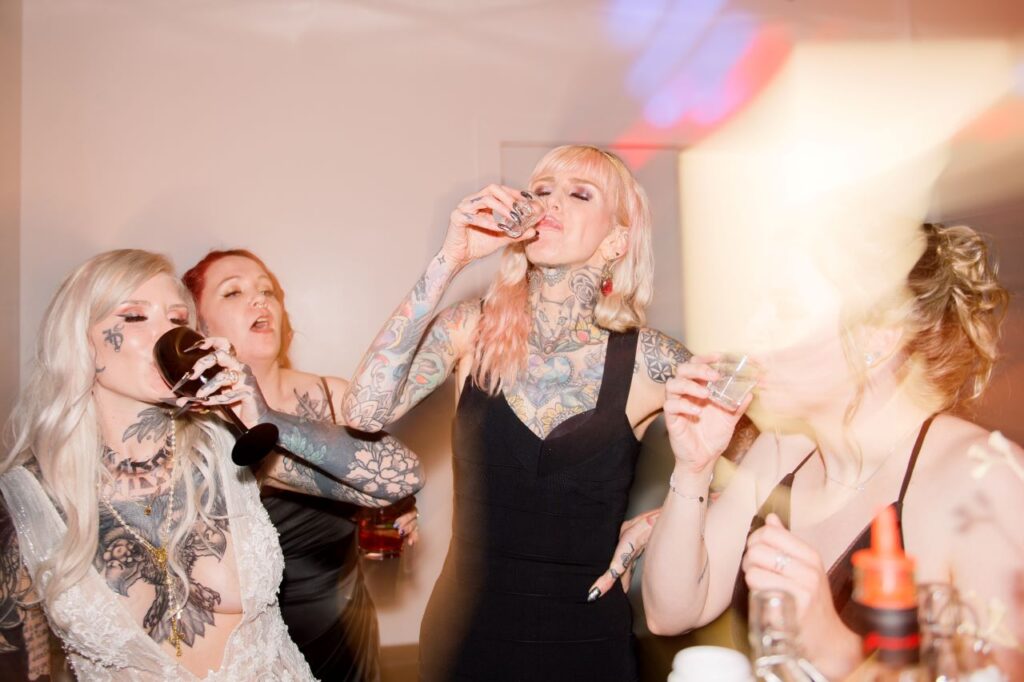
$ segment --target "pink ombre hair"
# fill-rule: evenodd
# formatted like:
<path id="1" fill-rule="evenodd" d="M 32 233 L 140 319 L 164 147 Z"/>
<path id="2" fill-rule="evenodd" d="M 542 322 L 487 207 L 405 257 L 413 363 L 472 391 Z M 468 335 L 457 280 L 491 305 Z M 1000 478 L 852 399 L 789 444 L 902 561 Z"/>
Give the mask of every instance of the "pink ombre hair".
<path id="1" fill-rule="evenodd" d="M 612 266 L 613 293 L 601 297 L 596 307 L 596 323 L 609 331 L 623 331 L 642 326 L 653 292 L 653 255 L 651 243 L 651 216 L 646 194 L 622 160 L 613 153 L 590 146 L 566 145 L 551 150 L 538 162 L 530 179 L 570 170 L 594 179 L 613 196 L 616 222 L 628 231 L 627 250 Z M 504 386 L 514 384 L 526 364 L 528 336 L 532 321 L 528 298 L 528 274 L 531 267 L 522 244 L 511 244 L 504 250 L 498 275 L 485 295 L 475 338 L 473 380 L 492 396 Z"/>

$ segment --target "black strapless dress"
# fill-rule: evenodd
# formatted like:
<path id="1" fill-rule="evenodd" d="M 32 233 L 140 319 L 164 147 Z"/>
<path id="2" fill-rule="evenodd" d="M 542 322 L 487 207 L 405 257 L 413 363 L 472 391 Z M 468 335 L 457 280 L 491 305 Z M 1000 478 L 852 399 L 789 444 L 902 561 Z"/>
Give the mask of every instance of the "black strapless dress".
<path id="1" fill-rule="evenodd" d="M 610 334 L 601 389 L 595 409 L 568 419 L 542 440 L 520 421 L 501 394 L 489 396 L 468 379 L 460 397 L 453 432 L 454 502 L 453 535 L 445 564 L 427 607 L 420 634 L 420 676 L 425 681 L 461 680 L 514 681 L 574 680 L 630 682 L 637 678 L 631 607 L 619 583 L 593 604 L 587 601 L 589 587 L 608 567 L 617 544 L 640 447 L 624 411 L 632 380 L 638 334 Z"/>

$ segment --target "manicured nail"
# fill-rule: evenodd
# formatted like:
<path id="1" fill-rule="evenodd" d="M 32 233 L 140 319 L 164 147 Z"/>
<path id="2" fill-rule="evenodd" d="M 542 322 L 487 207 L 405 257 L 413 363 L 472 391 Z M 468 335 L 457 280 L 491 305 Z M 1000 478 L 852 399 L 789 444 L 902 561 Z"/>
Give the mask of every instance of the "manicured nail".
<path id="1" fill-rule="evenodd" d="M 207 340 L 203 339 L 193 344 L 181 352 L 186 353 L 200 349 Z"/>
<path id="2" fill-rule="evenodd" d="M 591 603 L 595 601 L 601 596 L 601 592 L 598 587 L 594 586 L 589 591 L 587 599 L 588 603 Z"/>
<path id="3" fill-rule="evenodd" d="M 171 388 L 172 392 L 176 392 L 183 386 L 191 380 L 191 370 L 181 377 L 178 382 L 174 384 Z"/>
<path id="4" fill-rule="evenodd" d="M 532 200 L 535 196 L 530 192 L 526 190 L 521 190 L 521 195 L 526 198 Z"/>

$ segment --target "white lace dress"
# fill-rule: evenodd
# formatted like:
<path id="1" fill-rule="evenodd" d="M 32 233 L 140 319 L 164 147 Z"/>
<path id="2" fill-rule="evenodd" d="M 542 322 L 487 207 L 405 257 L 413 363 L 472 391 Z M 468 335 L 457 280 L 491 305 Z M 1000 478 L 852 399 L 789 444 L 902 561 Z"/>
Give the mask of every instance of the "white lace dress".
<path id="1" fill-rule="evenodd" d="M 80 682 L 121 681 L 153 682 L 160 680 L 225 682 L 314 680 L 310 668 L 289 636 L 277 605 L 277 592 L 282 577 L 283 559 L 276 532 L 259 500 L 257 486 L 248 468 L 219 467 L 234 545 L 244 616 L 227 640 L 220 668 L 199 679 L 176 662 L 139 625 L 93 567 L 83 580 L 43 606 L 52 629 L 59 636 Z M 64 523 L 36 478 L 22 467 L 15 467 L 0 478 L 0 488 L 16 526 L 23 561 L 33 574 L 66 530 Z"/>

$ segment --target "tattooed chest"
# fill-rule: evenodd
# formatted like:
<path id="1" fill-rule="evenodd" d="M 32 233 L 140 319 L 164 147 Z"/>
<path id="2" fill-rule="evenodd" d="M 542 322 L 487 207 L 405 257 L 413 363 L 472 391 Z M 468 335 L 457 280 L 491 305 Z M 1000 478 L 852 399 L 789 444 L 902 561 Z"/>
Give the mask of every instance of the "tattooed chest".
<path id="1" fill-rule="evenodd" d="M 93 564 L 112 591 L 125 598 L 127 609 L 138 617 L 142 627 L 158 644 L 170 638 L 174 619 L 182 645 L 191 647 L 215 622 L 215 612 L 241 612 L 240 591 L 230 547 L 230 535 L 223 500 L 216 500 L 208 520 L 198 518 L 183 539 L 175 545 L 168 542 L 169 530 L 181 523 L 184 492 L 179 485 L 172 508 L 169 495 L 156 496 L 150 499 L 108 501 L 101 504 L 99 541 Z M 169 511 L 172 517 L 170 523 L 165 522 Z"/>
<path id="2" fill-rule="evenodd" d="M 567 419 L 595 408 L 603 375 L 605 354 L 605 344 L 595 344 L 573 353 L 550 355 L 533 352 L 529 355 L 526 370 L 515 386 L 505 389 L 506 400 L 519 419 L 539 437 L 544 437 Z"/>

